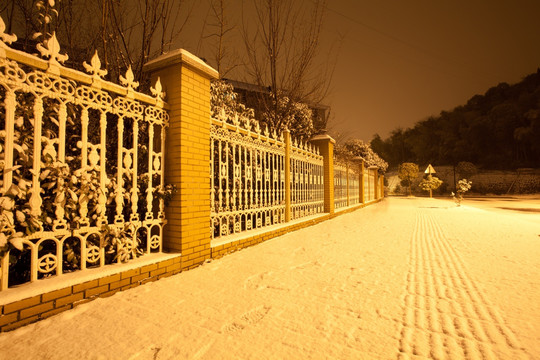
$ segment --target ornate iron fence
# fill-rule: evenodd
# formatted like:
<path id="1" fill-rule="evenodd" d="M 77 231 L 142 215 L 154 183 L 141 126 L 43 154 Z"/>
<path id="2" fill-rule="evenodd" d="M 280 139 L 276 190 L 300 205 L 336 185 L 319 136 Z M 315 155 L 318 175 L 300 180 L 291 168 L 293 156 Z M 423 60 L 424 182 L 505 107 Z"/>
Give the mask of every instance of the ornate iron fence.
<path id="1" fill-rule="evenodd" d="M 376 200 L 375 188 L 376 174 L 376 169 L 370 168 L 369 167 L 365 173 L 365 201 L 368 202 L 375 200 Z"/>
<path id="2" fill-rule="evenodd" d="M 359 180 L 360 175 L 358 169 L 358 164 L 353 164 L 348 167 L 348 173 L 349 195 L 349 206 L 360 204 L 359 192 L 360 194 L 359 184 L 360 178 Z"/>
<path id="3" fill-rule="evenodd" d="M 318 214 L 324 212 L 324 202 L 323 157 L 318 154 L 318 150 L 309 144 L 293 141 L 290 158 L 291 164 L 291 219 L 297 219 L 306 216 Z"/>
<path id="4" fill-rule="evenodd" d="M 134 91 L 137 86 L 130 68 L 121 79 L 122 86 L 103 80 L 104 74 L 96 51 L 90 64 L 83 63 L 89 75 L 64 67 L 59 63 L 68 58 L 60 53 L 60 47 L 54 35 L 38 48 L 45 60 L 8 47 L 15 36 L 0 33 L 0 129 L 0 155 L 2 163 L 0 204 L 2 233 L 0 241 L 1 271 L 0 289 L 50 276 L 127 260 L 142 254 L 161 250 L 165 220 L 163 199 L 156 200 L 156 195 L 164 190 L 163 169 L 165 134 L 168 118 L 159 81 L 152 90 L 155 97 Z M 0 30 L 4 28 L 1 17 Z"/>
<path id="5" fill-rule="evenodd" d="M 324 207 L 323 160 L 315 148 L 308 144 L 285 141 L 288 134 L 264 131 L 260 128 L 258 122 L 248 119 L 227 119 L 212 119 L 210 146 L 211 198 L 211 229 L 212 239 L 218 238 L 285 222 L 286 206 L 286 181 L 290 178 L 291 218 L 294 219 L 322 212 Z M 286 161 L 290 161 L 290 174 L 286 174 Z"/>
<path id="6" fill-rule="evenodd" d="M 334 208 L 337 209 L 346 207 L 348 204 L 347 181 L 348 171 L 346 163 L 342 163 L 338 162 L 336 158 L 334 158 Z"/>
<path id="7" fill-rule="evenodd" d="M 211 151 L 211 217 L 212 239 L 224 236 L 283 222 L 285 218 L 285 177 L 284 173 L 285 147 L 283 136 L 278 137 L 275 132 L 271 136 L 267 131 L 263 134 L 258 126 L 253 132 L 249 124 L 240 124 L 238 119 L 236 124 L 232 125 L 224 121 L 212 119 L 210 147 Z"/>
<path id="8" fill-rule="evenodd" d="M 362 181 L 358 163 L 354 161 L 341 160 L 334 158 L 334 209 L 339 209 L 359 204 L 362 200 L 360 198 L 360 181 Z"/>

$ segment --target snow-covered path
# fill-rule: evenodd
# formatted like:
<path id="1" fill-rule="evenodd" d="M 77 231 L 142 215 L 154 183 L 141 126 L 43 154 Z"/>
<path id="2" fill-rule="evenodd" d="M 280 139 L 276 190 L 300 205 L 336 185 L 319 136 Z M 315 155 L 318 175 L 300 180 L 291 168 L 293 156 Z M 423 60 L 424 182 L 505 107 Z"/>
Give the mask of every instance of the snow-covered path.
<path id="1" fill-rule="evenodd" d="M 491 212 L 466 206 L 458 208 L 449 201 L 411 198 L 390 198 L 380 203 L 232 254 L 193 270 L 80 306 L 56 316 L 0 336 L 0 359 L 397 359 L 401 358 L 500 359 L 540 358 L 540 221 L 514 213 Z"/>

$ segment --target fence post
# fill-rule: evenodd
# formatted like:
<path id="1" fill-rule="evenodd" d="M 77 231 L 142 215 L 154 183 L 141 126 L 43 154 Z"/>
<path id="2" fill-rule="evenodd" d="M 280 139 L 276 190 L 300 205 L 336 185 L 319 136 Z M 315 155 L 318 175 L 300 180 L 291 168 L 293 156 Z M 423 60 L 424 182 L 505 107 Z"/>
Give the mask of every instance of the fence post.
<path id="1" fill-rule="evenodd" d="M 285 148 L 285 159 L 284 157 L 285 165 L 285 180 L 284 184 L 285 188 L 285 222 L 290 222 L 291 218 L 291 166 L 290 162 L 291 152 L 291 139 L 290 132 L 287 128 L 283 132 L 284 136 Z"/>
<path id="2" fill-rule="evenodd" d="M 378 188 L 379 186 L 378 181 L 379 183 L 378 176 L 378 169 L 376 168 L 374 168 L 374 194 L 375 200 L 379 199 L 380 195 L 379 197 Z"/>
<path id="3" fill-rule="evenodd" d="M 380 195 L 381 199 L 384 198 L 384 175 L 381 175 L 380 178 Z"/>
<path id="4" fill-rule="evenodd" d="M 318 147 L 321 155 L 323 159 L 324 197 L 324 212 L 333 214 L 335 209 L 334 206 L 334 166 L 333 162 L 334 156 L 334 148 L 335 140 L 327 134 L 324 134 L 315 136 L 309 141 Z"/>
<path id="5" fill-rule="evenodd" d="M 365 204 L 365 183 L 364 185 L 365 177 L 365 173 L 364 160 L 360 157 L 358 157 L 354 159 L 359 161 L 359 199 L 360 203 Z"/>
<path id="6" fill-rule="evenodd" d="M 350 206 L 351 201 L 350 200 L 350 191 L 349 187 L 350 187 L 349 175 L 350 165 L 348 159 L 346 162 L 346 195 L 347 199 L 346 204 L 347 207 Z"/>
<path id="7" fill-rule="evenodd" d="M 181 261 L 183 270 L 197 266 L 210 257 L 211 249 L 210 216 L 210 177 L 209 173 L 210 151 L 210 81 L 218 77 L 218 72 L 192 54 L 182 49 L 178 49 L 155 59 L 145 64 L 144 70 L 150 73 L 152 84 L 159 77 L 167 98 L 170 122 L 167 132 L 166 148 L 162 149 L 165 157 L 165 183 L 176 185 L 178 189 L 166 209 L 167 225 L 164 232 L 164 248 L 170 251 L 178 251 L 182 253 Z"/>

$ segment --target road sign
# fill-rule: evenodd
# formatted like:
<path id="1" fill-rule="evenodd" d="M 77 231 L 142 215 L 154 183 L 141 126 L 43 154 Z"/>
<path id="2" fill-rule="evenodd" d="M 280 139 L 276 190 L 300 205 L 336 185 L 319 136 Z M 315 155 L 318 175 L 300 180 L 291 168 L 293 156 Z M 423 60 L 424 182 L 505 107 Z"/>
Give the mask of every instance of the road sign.
<path id="1" fill-rule="evenodd" d="M 429 164 L 425 171 L 426 174 L 432 174 L 436 173 L 435 169 L 433 168 L 431 164 Z"/>

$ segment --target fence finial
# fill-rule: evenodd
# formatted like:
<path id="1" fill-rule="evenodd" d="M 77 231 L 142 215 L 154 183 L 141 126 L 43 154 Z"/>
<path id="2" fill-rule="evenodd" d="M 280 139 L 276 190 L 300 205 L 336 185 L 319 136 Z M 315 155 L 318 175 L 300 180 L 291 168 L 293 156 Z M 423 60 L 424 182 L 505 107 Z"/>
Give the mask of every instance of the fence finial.
<path id="1" fill-rule="evenodd" d="M 162 91 L 162 86 L 161 82 L 160 77 L 158 77 L 154 86 L 150 88 L 151 93 L 155 96 L 157 101 L 163 101 L 163 99 L 165 96 L 165 92 Z"/>
<path id="2" fill-rule="evenodd" d="M 54 31 L 50 38 L 44 41 L 44 46 L 41 44 L 37 44 L 36 48 L 40 52 L 43 57 L 49 57 L 49 64 L 55 66 L 59 66 L 59 62 L 64 63 L 70 57 L 66 54 L 60 54 L 60 45 L 57 39 L 55 32 Z"/>
<path id="3" fill-rule="evenodd" d="M 0 47 L 6 46 L 5 45 L 5 43 L 11 44 L 13 42 L 17 40 L 17 36 L 13 34 L 9 34 L 5 33 L 6 28 L 3 20 L 1 16 L 0 17 Z"/>
<path id="4" fill-rule="evenodd" d="M 83 62 L 83 67 L 84 65 L 85 70 L 93 76 L 94 80 L 99 80 L 109 72 L 105 69 L 101 69 L 101 62 L 98 55 L 98 51 L 96 50 L 91 60 L 90 64 Z"/>
<path id="5" fill-rule="evenodd" d="M 237 131 L 239 131 L 239 127 L 240 123 L 239 117 L 237 113 L 236 112 L 232 118 L 232 122 L 234 126 L 235 125 Z"/>
<path id="6" fill-rule="evenodd" d="M 249 117 L 245 116 L 241 117 L 243 118 L 244 124 L 244 128 L 249 131 L 251 131 L 251 119 Z"/>
<path id="7" fill-rule="evenodd" d="M 134 81 L 134 76 L 131 65 L 127 69 L 125 77 L 121 75 L 120 74 L 119 78 L 122 84 L 126 87 L 127 87 L 128 91 L 136 89 L 139 85 L 139 82 Z"/>

